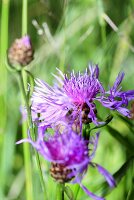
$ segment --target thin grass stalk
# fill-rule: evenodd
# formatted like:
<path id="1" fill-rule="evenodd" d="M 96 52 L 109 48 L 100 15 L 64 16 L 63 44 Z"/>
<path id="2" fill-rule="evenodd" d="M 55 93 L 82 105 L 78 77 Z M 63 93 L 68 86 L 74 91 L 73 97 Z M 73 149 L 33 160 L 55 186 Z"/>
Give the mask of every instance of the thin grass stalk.
<path id="1" fill-rule="evenodd" d="M 28 119 L 28 127 L 26 125 L 26 128 L 28 128 L 29 126 L 30 135 L 33 141 L 34 139 L 35 141 L 35 136 L 34 129 L 31 116 L 31 113 L 27 97 L 25 90 L 24 82 L 23 77 L 23 70 L 18 72 L 20 83 L 20 85 L 24 101 L 26 106 Z M 44 194 L 44 199 L 48 200 L 47 199 L 46 188 L 44 181 L 42 172 L 40 162 L 39 155 L 37 151 L 35 149 L 34 151 L 35 155 L 38 168 L 38 172 L 39 174 L 42 187 Z M 25 132 L 24 133 L 23 137 L 26 138 L 27 136 L 27 129 L 26 130 L 24 129 Z M 26 157 L 27 159 L 27 154 Z M 26 148 L 25 146 L 24 148 Z"/>
<path id="2" fill-rule="evenodd" d="M 26 198 L 27 200 L 30 199 L 32 200 L 33 198 L 33 194 L 32 177 L 31 165 L 30 150 L 30 145 L 28 143 L 24 143 L 23 145 L 24 161 L 25 168 L 26 184 Z M 27 0 L 23 0 L 22 3 L 22 36 L 26 35 L 27 33 L 27 2 L 28 4 Z M 26 107 L 29 107 L 26 100 L 26 95 L 25 91 L 24 84 L 22 76 L 24 75 L 25 85 L 26 87 L 27 83 L 26 76 L 25 74 L 21 74 L 24 72 L 20 72 L 20 86 L 22 94 L 22 104 L 27 104 Z M 27 134 L 28 126 L 26 122 L 23 122 L 22 126 L 22 130 L 23 138 L 26 138 L 27 136 Z M 28 116 L 29 118 L 29 114 L 28 112 Z"/>
<path id="3" fill-rule="evenodd" d="M 4 130 L 6 123 L 7 112 L 6 111 L 6 100 L 7 82 L 7 71 L 5 62 L 6 58 L 6 54 L 8 43 L 8 25 L 9 7 L 9 1 L 7 0 L 3 0 L 2 3 L 1 20 L 1 27 L 0 44 L 0 72 L 1 76 L 0 93 L 0 121 L 1 127 L 0 132 L 2 137 L 4 137 Z M 3 142 L 2 138 L 0 141 L 0 146 L 2 141 Z"/>
<path id="4" fill-rule="evenodd" d="M 27 110 L 28 118 L 28 128 L 26 124 L 23 124 L 23 138 L 25 138 L 28 136 L 24 134 L 28 133 L 27 132 L 27 129 L 30 128 L 30 134 L 33 140 L 35 140 L 35 132 L 32 121 L 31 115 L 31 111 L 29 105 L 29 98 L 28 100 L 25 90 L 26 92 L 27 86 L 27 72 L 25 70 L 21 70 L 23 71 L 19 72 L 19 76 L 21 81 L 21 87 L 23 95 L 24 102 L 26 106 Z M 27 14 L 28 4 L 27 0 L 23 0 L 22 11 L 22 36 L 27 35 Z M 44 181 L 39 157 L 38 152 L 34 151 L 35 153 L 36 160 L 38 168 L 38 170 L 42 187 L 44 195 L 44 199 L 47 200 L 47 197 L 45 183 Z M 24 145 L 24 154 L 28 154 L 23 156 L 27 159 L 25 160 L 28 166 L 27 167 L 31 168 L 30 164 L 29 166 L 28 163 L 28 159 L 30 162 L 30 153 L 29 144 L 26 144 L 27 146 Z M 27 175 L 28 175 L 30 180 L 31 180 L 31 187 L 32 187 L 32 174 L 28 174 L 28 171 L 29 171 L 27 168 Z M 30 191 L 31 194 L 29 195 L 32 195 L 32 188 L 30 188 L 29 187 L 29 183 L 27 186 L 27 190 L 28 194 Z M 28 191 L 29 189 L 29 192 Z"/>
<path id="5" fill-rule="evenodd" d="M 6 53 L 8 45 L 8 28 L 9 10 L 9 0 L 2 0 L 1 17 L 1 25 L 0 44 L 0 73 L 1 77 L 0 92 L 0 129 L 0 147 L 1 151 L 0 153 L 0 157 L 2 160 L 0 160 L 1 165 L 0 172 L 0 199 L 3 199 L 3 190 L 5 182 L 4 176 L 5 178 L 4 169 L 3 167 L 4 165 L 2 161 L 3 159 L 4 153 L 3 155 L 4 148 L 3 150 L 4 138 L 6 125 L 7 117 L 7 107 L 6 109 L 7 101 L 7 73 L 5 61 L 6 59 Z"/>

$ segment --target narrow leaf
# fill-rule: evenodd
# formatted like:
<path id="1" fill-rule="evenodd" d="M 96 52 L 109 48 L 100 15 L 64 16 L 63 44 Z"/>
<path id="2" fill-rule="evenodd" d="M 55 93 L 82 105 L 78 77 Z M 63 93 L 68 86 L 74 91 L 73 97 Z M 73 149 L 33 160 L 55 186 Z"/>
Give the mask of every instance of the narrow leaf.
<path id="1" fill-rule="evenodd" d="M 64 187 L 65 194 L 68 196 L 69 200 L 74 200 L 74 197 L 73 192 L 69 186 L 65 186 L 67 187 Z"/>

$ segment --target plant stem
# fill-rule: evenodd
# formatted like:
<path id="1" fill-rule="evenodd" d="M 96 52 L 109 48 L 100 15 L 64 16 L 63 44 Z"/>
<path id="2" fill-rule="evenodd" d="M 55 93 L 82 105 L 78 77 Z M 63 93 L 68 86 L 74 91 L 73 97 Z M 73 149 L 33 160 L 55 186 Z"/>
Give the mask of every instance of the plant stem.
<path id="1" fill-rule="evenodd" d="M 26 198 L 27 200 L 31 199 L 32 200 L 33 198 L 33 191 L 32 180 L 31 163 L 30 152 L 30 148 L 29 144 L 25 143 L 23 144 L 24 160 L 25 169 L 26 181 Z M 28 115 L 28 126 L 26 122 L 22 124 L 22 130 L 23 138 L 25 138 L 27 137 L 27 133 L 28 127 L 29 126 L 31 130 L 30 123 L 30 116 L 29 107 L 25 91 L 25 87 L 27 84 L 26 74 L 24 74 L 25 81 L 25 85 L 24 87 L 23 75 L 23 71 L 21 71 L 20 73 L 19 71 L 20 86 L 22 94 L 22 103 L 25 104 L 28 109 L 27 111 Z M 22 36 L 26 35 L 27 33 L 27 0 L 23 0 L 22 7 Z"/>
<path id="2" fill-rule="evenodd" d="M 25 85 L 23 78 L 23 70 L 19 71 L 18 70 L 19 80 L 20 78 L 21 89 L 23 96 L 27 111 L 28 119 L 28 125 L 31 131 L 31 128 L 33 128 L 32 122 L 31 113 L 28 101 L 27 96 L 25 90 L 25 88 L 24 83 Z M 34 136 L 32 135 L 31 135 L 32 137 Z"/>
<path id="3" fill-rule="evenodd" d="M 76 200 L 80 189 L 80 185 L 76 185 L 75 189 L 76 187 L 76 190 L 74 200 Z"/>
<path id="4" fill-rule="evenodd" d="M 60 200 L 64 200 L 64 187 L 65 187 L 64 183 L 62 184 L 63 183 L 58 183 L 57 186 L 58 187 L 57 190 L 58 188 L 57 193 L 57 198 L 55 199 Z"/>
<path id="5" fill-rule="evenodd" d="M 30 151 L 30 147 L 28 143 L 23 143 L 24 160 L 25 169 L 26 183 L 26 199 L 33 199 L 33 194 L 32 181 L 31 164 Z M 26 95 L 24 87 L 24 84 L 22 76 L 22 72 L 19 72 L 19 77 L 20 85 L 22 96 L 22 101 L 23 105 L 25 102 L 27 108 L 27 105 L 28 107 L 26 99 Z M 23 138 L 27 138 L 27 127 L 28 127 L 26 122 L 23 122 L 22 129 Z"/>
<path id="6" fill-rule="evenodd" d="M 29 105 L 29 104 L 25 90 L 23 78 L 23 71 L 19 71 L 19 73 L 18 71 L 19 77 L 21 89 L 25 103 L 27 111 L 28 119 L 28 126 L 30 131 L 30 135 L 33 141 L 34 139 L 35 141 L 35 133 L 32 121 L 31 112 Z M 36 161 L 37 161 L 38 170 L 39 174 L 42 187 L 44 194 L 44 199 L 47 199 L 46 188 L 45 183 L 44 181 L 42 172 L 40 162 L 39 155 L 37 151 L 35 149 L 34 153 L 35 152 Z M 28 130 L 25 130 L 25 134 L 27 131 Z M 26 136 L 24 135 L 26 139 L 27 135 Z"/>
<path id="7" fill-rule="evenodd" d="M 1 26 L 0 43 L 0 74 L 2 74 L 1 78 L 0 91 L 0 110 L 1 108 L 0 115 L 1 115 L 0 120 L 1 127 L 0 132 L 1 130 L 0 134 L 3 138 L 4 136 L 4 130 L 6 123 L 6 119 L 7 115 L 6 110 L 6 100 L 7 82 L 7 71 L 5 63 L 6 57 L 6 53 L 8 45 L 8 25 L 9 7 L 9 2 L 8 0 L 4 0 L 2 1 L 1 18 Z M 4 141 L 1 138 L 0 143 Z"/>
<path id="8" fill-rule="evenodd" d="M 27 7 L 28 3 L 27 0 L 21 0 L 23 1 L 22 8 L 22 36 L 26 35 L 27 33 L 27 17 L 28 19 L 27 14 L 28 5 Z"/>
<path id="9" fill-rule="evenodd" d="M 1 4 L 2 6 L 0 16 L 1 21 L 1 25 L 0 30 L 1 30 L 0 39 L 0 72 L 1 76 L 0 91 L 0 150 L 1 148 L 0 155 L 0 195 L 0 199 L 4 199 L 4 188 L 6 181 L 6 177 L 7 173 L 5 169 L 5 163 L 2 161 L 5 160 L 4 153 L 4 148 L 5 132 L 7 120 L 7 71 L 5 63 L 6 57 L 6 53 L 8 45 L 8 28 L 9 10 L 9 0 L 2 0 Z"/>
<path id="10" fill-rule="evenodd" d="M 62 191 L 61 192 L 62 200 L 64 200 L 64 185 L 62 185 Z"/>
<path id="11" fill-rule="evenodd" d="M 21 83 L 21 87 L 27 111 L 28 119 L 28 126 L 30 130 L 30 134 L 33 140 L 35 140 L 35 132 L 32 121 L 31 112 L 29 104 L 29 99 L 28 99 L 25 91 L 25 87 L 27 87 L 27 74 L 25 73 L 29 73 L 22 70 L 23 71 L 19 72 L 19 75 Z M 23 0 L 22 11 L 22 36 L 26 35 L 27 33 L 27 18 L 28 18 L 27 16 L 28 2 L 27 0 Z M 48 200 L 47 199 L 46 188 L 45 183 L 44 181 L 42 172 L 40 162 L 39 155 L 37 151 L 35 151 L 35 154 L 38 168 L 41 184 L 44 194 L 44 199 Z M 32 183 L 31 184 L 32 186 Z"/>

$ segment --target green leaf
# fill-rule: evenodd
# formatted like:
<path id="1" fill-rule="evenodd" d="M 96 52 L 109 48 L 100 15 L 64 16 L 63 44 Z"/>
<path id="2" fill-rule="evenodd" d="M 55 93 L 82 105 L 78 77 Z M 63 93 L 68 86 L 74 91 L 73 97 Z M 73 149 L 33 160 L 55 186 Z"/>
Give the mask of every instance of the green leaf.
<path id="1" fill-rule="evenodd" d="M 67 195 L 70 200 L 74 200 L 74 197 L 73 192 L 69 186 L 65 186 L 67 187 L 64 187 L 65 194 Z"/>

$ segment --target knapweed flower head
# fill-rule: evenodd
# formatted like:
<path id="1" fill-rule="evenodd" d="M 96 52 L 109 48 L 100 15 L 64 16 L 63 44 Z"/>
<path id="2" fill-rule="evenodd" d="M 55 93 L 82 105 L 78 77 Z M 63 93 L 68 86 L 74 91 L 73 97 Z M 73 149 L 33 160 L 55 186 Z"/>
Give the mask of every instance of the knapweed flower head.
<path id="1" fill-rule="evenodd" d="M 10 64 L 15 67 L 16 65 L 25 66 L 29 64 L 33 59 L 33 51 L 31 43 L 30 37 L 26 35 L 26 36 L 23 37 L 19 39 L 16 39 L 13 43 L 8 51 L 8 59 Z"/>
<path id="2" fill-rule="evenodd" d="M 42 81 L 38 79 L 35 81 L 36 85 L 31 99 L 32 103 L 32 111 L 38 115 L 39 115 L 40 125 L 44 125 L 61 123 L 69 121 L 69 123 L 72 122 L 78 123 L 81 127 L 82 123 L 88 123 L 92 122 L 97 125 L 102 122 L 98 122 L 97 117 L 97 109 L 94 101 L 99 101 L 103 106 L 112 110 L 116 110 L 125 116 L 130 117 L 130 111 L 127 109 L 128 103 L 130 100 L 134 99 L 134 90 L 130 91 L 123 92 L 119 86 L 124 76 L 124 73 L 119 74 L 113 86 L 109 91 L 105 91 L 102 84 L 99 80 L 99 69 L 97 65 L 95 66 L 89 66 L 89 69 L 84 72 L 86 73 L 76 73 L 72 72 L 69 77 L 65 73 L 65 75 L 58 69 L 59 76 L 54 75 L 56 82 L 53 87 L 48 85 L 47 83 Z"/>
<path id="3" fill-rule="evenodd" d="M 84 139 L 79 133 L 79 135 L 74 132 L 70 129 L 65 130 L 62 134 L 57 130 L 56 131 L 53 136 L 48 133 L 47 132 L 45 127 L 39 127 L 38 136 L 37 141 L 33 141 L 29 138 L 30 139 L 24 139 L 18 142 L 19 143 L 23 142 L 27 142 L 31 143 L 34 148 L 43 156 L 45 160 L 51 162 L 51 167 L 50 172 L 52 177 L 57 181 L 63 183 L 71 181 L 72 184 L 78 183 L 83 190 L 91 197 L 96 200 L 103 200 L 104 198 L 96 196 L 96 195 L 91 192 L 82 184 L 82 180 L 87 170 L 89 165 L 93 167 L 96 167 L 100 173 L 104 176 L 110 187 L 114 187 L 115 186 L 115 182 L 113 178 L 104 168 L 97 164 L 92 162 L 93 157 L 94 157 L 97 146 L 98 141 L 99 133 L 98 133 L 88 141 L 84 140 Z"/>
<path id="4" fill-rule="evenodd" d="M 96 111 L 96 107 L 94 103 L 94 99 L 95 99 L 97 94 L 104 93 L 104 90 L 99 80 L 98 79 L 99 74 L 99 70 L 98 66 L 94 67 L 90 66 L 88 71 L 87 69 L 84 74 L 79 73 L 75 74 L 74 72 L 71 73 L 69 79 L 67 75 L 64 75 L 59 69 L 59 77 L 55 75 L 54 75 L 56 79 L 57 83 L 55 83 L 54 87 L 49 86 L 48 84 L 38 79 L 36 81 L 36 85 L 32 98 L 32 110 L 38 114 L 39 112 L 40 114 L 40 118 L 38 119 L 42 121 L 42 123 L 40 124 L 44 125 L 56 123 L 60 123 L 67 120 L 72 121 L 76 120 L 80 121 L 80 123 L 84 122 L 87 123 L 92 121 L 97 124 Z"/>

